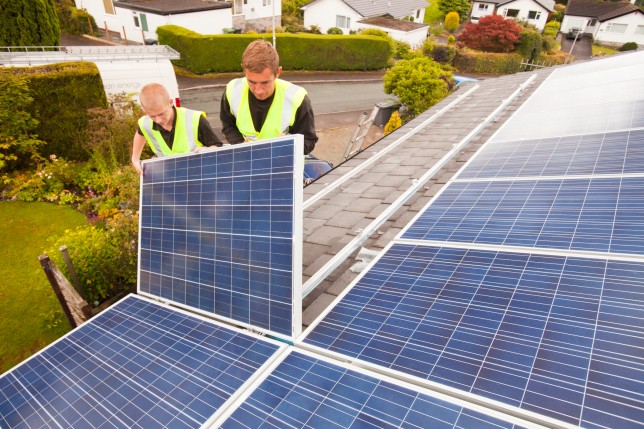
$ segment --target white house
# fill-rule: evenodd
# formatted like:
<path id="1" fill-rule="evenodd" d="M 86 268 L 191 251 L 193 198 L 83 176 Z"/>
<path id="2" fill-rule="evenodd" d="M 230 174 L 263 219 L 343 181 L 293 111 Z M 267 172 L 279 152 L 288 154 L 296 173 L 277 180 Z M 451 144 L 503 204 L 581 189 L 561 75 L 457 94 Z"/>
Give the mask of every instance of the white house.
<path id="1" fill-rule="evenodd" d="M 473 2 L 470 17 L 474 21 L 481 17 L 494 14 L 499 15 L 519 21 L 523 21 L 533 25 L 539 30 L 543 30 L 548 19 L 548 15 L 554 10 L 555 0 L 477 0 Z"/>
<path id="2" fill-rule="evenodd" d="M 163 25 L 177 25 L 201 34 L 223 34 L 225 29 L 234 28 L 241 30 L 252 30 L 260 32 L 271 29 L 274 21 L 276 26 L 280 26 L 281 16 L 281 0 L 236 0 L 224 1 L 212 0 L 208 1 L 202 0 L 75 0 L 76 8 L 86 9 L 93 17 L 100 28 L 119 33 L 122 38 L 141 43 L 146 39 L 157 40 L 156 28 Z"/>
<path id="3" fill-rule="evenodd" d="M 401 35 L 407 32 L 401 28 L 394 31 L 391 27 L 375 25 L 362 20 L 384 17 L 423 25 L 425 9 L 428 5 L 427 0 L 314 0 L 301 7 L 304 13 L 304 27 L 316 26 L 325 34 L 330 27 L 339 27 L 346 35 L 351 31 L 357 31 L 363 28 L 377 28 L 386 32 L 396 39 L 404 42 L 408 38 L 416 41 L 417 35 Z M 419 27 L 415 26 L 409 30 L 412 32 L 419 32 Z M 427 25 L 423 31 L 426 38 Z"/>
<path id="4" fill-rule="evenodd" d="M 380 16 L 378 17 L 366 18 L 357 22 L 357 27 L 361 29 L 364 28 L 372 28 L 386 31 L 393 39 L 407 43 L 413 48 L 421 46 L 427 38 L 428 25 L 405 20 L 395 19 L 390 16 Z"/>
<path id="5" fill-rule="evenodd" d="M 644 13 L 636 6 L 631 3 L 588 0 L 569 0 L 561 27 L 561 31 L 565 33 L 571 28 L 580 28 L 584 34 L 592 36 L 593 40 L 607 45 L 620 46 L 627 42 L 635 42 L 640 46 L 644 46 Z"/>

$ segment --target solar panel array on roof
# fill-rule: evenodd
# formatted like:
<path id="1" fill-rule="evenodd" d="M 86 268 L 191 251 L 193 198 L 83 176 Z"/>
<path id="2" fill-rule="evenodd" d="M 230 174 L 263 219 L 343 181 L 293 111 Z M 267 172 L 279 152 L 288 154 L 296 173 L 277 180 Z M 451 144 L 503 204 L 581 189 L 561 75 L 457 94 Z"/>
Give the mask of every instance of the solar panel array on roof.
<path id="1" fill-rule="evenodd" d="M 207 422 L 237 391 L 284 347 L 278 343 L 232 329 L 208 320 L 130 295 L 32 357 L 0 378 L 0 426 L 7 428 L 198 428 Z"/>
<path id="2" fill-rule="evenodd" d="M 186 307 L 288 338 L 298 335 L 301 330 L 301 219 L 294 214 L 301 213 L 303 160 L 301 156 L 301 137 L 291 136 L 278 141 L 239 145 L 197 155 L 168 157 L 146 162 L 141 189 L 139 272 L 139 293 L 161 298 Z"/>
<path id="3" fill-rule="evenodd" d="M 586 427 L 644 427 L 644 363 L 641 358 L 644 347 L 644 305 L 640 302 L 644 292 L 644 207 L 641 202 L 644 189 L 643 134 L 644 81 L 634 76 L 644 76 L 644 53 L 556 70 L 531 97 L 408 226 L 327 313 L 322 316 L 303 334 L 303 346 L 338 357 L 349 356 L 374 368 L 386 368 L 408 376 L 426 386 L 450 386 L 477 400 L 483 398 L 568 424 Z"/>

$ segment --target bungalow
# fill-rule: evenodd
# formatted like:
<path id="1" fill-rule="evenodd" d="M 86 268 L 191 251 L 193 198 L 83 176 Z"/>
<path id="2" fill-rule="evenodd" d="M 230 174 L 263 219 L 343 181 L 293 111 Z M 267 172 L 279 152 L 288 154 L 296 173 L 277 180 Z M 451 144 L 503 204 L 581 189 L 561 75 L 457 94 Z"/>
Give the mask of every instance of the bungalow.
<path id="1" fill-rule="evenodd" d="M 163 25 L 177 25 L 201 34 L 223 34 L 225 29 L 234 28 L 245 30 L 263 31 L 272 27 L 273 14 L 276 10 L 275 22 L 281 22 L 281 0 L 241 0 L 219 1 L 187 0 L 75 0 L 76 8 L 86 9 L 94 18 L 99 27 L 120 34 L 121 38 L 141 43 L 145 40 L 156 39 L 156 28 Z"/>
<path id="2" fill-rule="evenodd" d="M 499 15 L 519 21 L 523 21 L 533 25 L 539 30 L 543 30 L 548 19 L 548 15 L 554 10 L 555 0 L 475 0 L 472 5 L 471 16 L 472 21 L 475 22 L 481 17 L 494 14 Z"/>
<path id="3" fill-rule="evenodd" d="M 580 28 L 584 34 L 590 35 L 595 41 L 608 45 L 620 46 L 627 42 L 635 42 L 640 46 L 644 46 L 644 13 L 636 6 L 631 3 L 590 0 L 569 0 L 561 26 L 561 31 L 565 33 L 572 28 Z"/>
<path id="4" fill-rule="evenodd" d="M 415 45 L 422 43 L 425 39 L 427 34 L 427 26 L 423 24 L 425 9 L 428 5 L 427 0 L 313 0 L 302 7 L 305 27 L 316 26 L 325 34 L 330 27 L 340 28 L 345 34 L 365 28 L 377 28 L 386 32 L 395 39 Z M 409 24 L 418 24 L 407 26 L 393 21 L 404 21 Z"/>

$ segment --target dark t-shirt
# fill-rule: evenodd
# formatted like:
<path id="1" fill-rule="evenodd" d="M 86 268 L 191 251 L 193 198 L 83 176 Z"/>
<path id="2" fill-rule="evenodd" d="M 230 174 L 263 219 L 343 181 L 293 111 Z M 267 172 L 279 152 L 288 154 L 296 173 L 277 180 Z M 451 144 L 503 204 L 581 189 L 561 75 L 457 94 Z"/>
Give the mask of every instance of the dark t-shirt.
<path id="1" fill-rule="evenodd" d="M 318 140 L 315 129 L 314 116 L 310 100 L 307 94 L 296 112 L 294 124 L 289 129 L 289 134 L 302 134 L 304 137 L 304 154 L 309 154 L 314 148 Z M 236 118 L 232 113 L 224 90 L 221 101 L 220 118 L 223 126 L 222 131 L 227 141 L 231 144 L 243 143 L 245 140 L 243 136 L 236 126 Z M 255 130 L 261 130 L 273 101 L 274 95 L 264 100 L 258 100 L 250 90 L 248 95 L 250 111 Z"/>
<path id="2" fill-rule="evenodd" d="M 210 125 L 204 115 L 201 115 L 199 119 L 198 132 L 198 140 L 205 146 L 216 146 L 221 147 L 223 144 L 213 131 Z M 177 118 L 176 109 L 174 106 L 172 107 L 175 111 L 173 123 L 171 130 L 166 130 L 161 126 L 153 122 L 152 126 L 153 130 L 158 131 L 170 149 L 172 149 Z M 136 132 L 140 135 L 144 135 L 139 125 Z"/>

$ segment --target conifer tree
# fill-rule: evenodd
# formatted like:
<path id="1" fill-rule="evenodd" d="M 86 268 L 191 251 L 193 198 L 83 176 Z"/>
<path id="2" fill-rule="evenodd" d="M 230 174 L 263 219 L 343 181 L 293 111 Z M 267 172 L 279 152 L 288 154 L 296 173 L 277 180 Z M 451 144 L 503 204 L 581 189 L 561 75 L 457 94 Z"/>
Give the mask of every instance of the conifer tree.
<path id="1" fill-rule="evenodd" d="M 60 25 L 53 0 L 0 0 L 0 42 L 0 46 L 57 46 L 60 42 Z"/>

